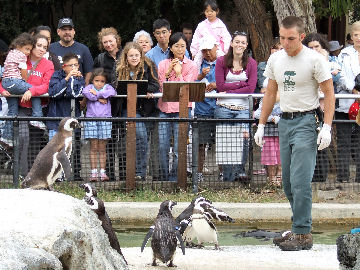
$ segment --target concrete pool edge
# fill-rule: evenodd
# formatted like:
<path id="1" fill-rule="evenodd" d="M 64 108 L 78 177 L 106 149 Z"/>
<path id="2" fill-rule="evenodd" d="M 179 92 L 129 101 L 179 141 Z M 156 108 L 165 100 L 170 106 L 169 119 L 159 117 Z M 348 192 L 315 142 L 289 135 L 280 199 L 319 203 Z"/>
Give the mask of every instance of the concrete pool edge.
<path id="1" fill-rule="evenodd" d="M 289 203 L 231 203 L 215 202 L 212 204 L 226 212 L 238 222 L 263 222 L 290 223 L 291 211 Z M 132 223 L 137 222 L 145 222 L 149 223 L 154 220 L 158 212 L 160 202 L 105 202 L 106 209 L 111 219 L 119 221 Z M 345 204 L 323 203 L 314 203 L 312 210 L 313 223 L 340 224 L 354 224 L 356 225 L 360 223 L 360 204 Z M 181 202 L 173 209 L 173 215 L 177 216 L 190 204 Z"/>

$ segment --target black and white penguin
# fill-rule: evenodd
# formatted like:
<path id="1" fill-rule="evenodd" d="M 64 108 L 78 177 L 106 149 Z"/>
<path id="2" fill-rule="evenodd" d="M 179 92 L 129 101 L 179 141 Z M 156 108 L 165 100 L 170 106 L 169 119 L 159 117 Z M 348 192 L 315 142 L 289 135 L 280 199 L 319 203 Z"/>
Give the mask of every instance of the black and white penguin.
<path id="1" fill-rule="evenodd" d="M 102 227 L 108 236 L 110 244 L 110 246 L 118 252 L 123 258 L 126 264 L 127 264 L 127 262 L 121 250 L 119 242 L 115 233 L 112 226 L 111 220 L 107 213 L 105 209 L 104 203 L 101 199 L 97 197 L 97 191 L 94 185 L 93 185 L 89 183 L 85 183 L 87 184 L 82 184 L 79 186 L 85 190 L 85 195 L 84 200 L 97 215 L 102 224 Z"/>
<path id="2" fill-rule="evenodd" d="M 143 251 L 150 237 L 152 236 L 151 245 L 153 252 L 153 259 L 152 266 L 157 266 L 156 259 L 158 259 L 164 263 L 169 262 L 168 267 L 176 267 L 173 263 L 174 255 L 176 250 L 177 244 L 178 239 L 182 250 L 183 255 L 185 255 L 185 247 L 181 235 L 173 217 L 171 212 L 172 208 L 178 203 L 171 201 L 165 201 L 161 203 L 159 211 L 154 223 L 154 225 L 150 227 L 149 231 L 144 240 L 141 248 L 141 252 Z"/>
<path id="3" fill-rule="evenodd" d="M 71 174 L 71 169 L 70 158 L 72 150 L 72 133 L 75 128 L 80 128 L 79 122 L 73 118 L 68 117 L 61 120 L 57 133 L 39 153 L 36 158 L 32 167 L 22 183 L 21 182 L 21 187 L 25 188 L 40 189 L 47 189 L 52 190 L 52 186 L 57 178 L 61 175 L 62 171 L 64 171 L 65 176 L 68 180 L 72 179 Z"/>
<path id="4" fill-rule="evenodd" d="M 198 241 L 198 246 L 202 246 L 203 243 L 215 243 L 215 249 L 219 249 L 217 237 L 217 230 L 215 225 L 211 220 L 217 220 L 221 221 L 234 222 L 234 221 L 228 214 L 221 210 L 214 207 L 211 202 L 205 199 L 199 199 L 194 202 L 193 212 L 187 220 L 183 219 L 180 224 L 183 238 L 188 246 L 196 246 L 191 242 L 196 238 Z"/>

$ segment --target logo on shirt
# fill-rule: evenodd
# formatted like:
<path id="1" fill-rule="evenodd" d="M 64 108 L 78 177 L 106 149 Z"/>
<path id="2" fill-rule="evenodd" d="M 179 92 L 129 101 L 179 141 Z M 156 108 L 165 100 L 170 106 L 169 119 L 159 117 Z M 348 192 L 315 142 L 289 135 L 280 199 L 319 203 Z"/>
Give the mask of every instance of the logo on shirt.
<path id="1" fill-rule="evenodd" d="M 284 74 L 284 91 L 295 91 L 295 84 L 294 77 L 296 74 L 296 72 L 294 71 L 285 71 Z"/>

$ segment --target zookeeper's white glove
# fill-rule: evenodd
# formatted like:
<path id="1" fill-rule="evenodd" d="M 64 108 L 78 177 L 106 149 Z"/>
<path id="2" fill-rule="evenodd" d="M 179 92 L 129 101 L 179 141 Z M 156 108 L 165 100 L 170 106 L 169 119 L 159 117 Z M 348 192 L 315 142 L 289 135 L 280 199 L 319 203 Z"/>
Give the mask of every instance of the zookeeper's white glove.
<path id="1" fill-rule="evenodd" d="M 318 150 L 322 150 L 329 146 L 331 142 L 331 126 L 330 126 L 327 124 L 323 124 L 323 125 L 319 133 L 317 138 Z"/>
<path id="2" fill-rule="evenodd" d="M 263 124 L 259 124 L 256 132 L 254 136 L 255 143 L 259 146 L 262 147 L 264 145 L 265 141 L 263 138 L 264 136 L 264 129 L 265 125 Z"/>

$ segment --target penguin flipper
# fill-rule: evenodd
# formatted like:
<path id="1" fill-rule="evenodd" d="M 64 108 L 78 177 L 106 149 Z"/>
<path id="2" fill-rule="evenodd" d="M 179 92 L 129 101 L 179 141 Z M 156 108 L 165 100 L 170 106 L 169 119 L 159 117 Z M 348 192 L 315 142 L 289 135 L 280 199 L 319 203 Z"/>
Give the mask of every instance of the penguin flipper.
<path id="1" fill-rule="evenodd" d="M 145 237 L 141 247 L 141 251 L 142 253 L 148 241 L 152 235 L 154 231 L 155 226 L 151 226 L 149 229 L 149 230 L 146 236 Z"/>
<path id="2" fill-rule="evenodd" d="M 175 229 L 176 236 L 180 244 L 180 246 L 182 250 L 183 255 L 185 255 L 185 246 L 183 241 L 182 236 L 180 232 L 180 228 L 176 226 Z"/>
<path id="3" fill-rule="evenodd" d="M 71 171 L 71 165 L 69 159 L 66 154 L 65 149 L 64 147 L 59 153 L 57 156 L 57 159 L 61 165 L 63 169 L 65 176 L 68 181 L 72 180 Z"/>

